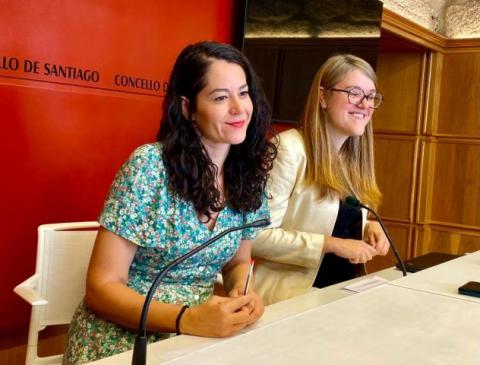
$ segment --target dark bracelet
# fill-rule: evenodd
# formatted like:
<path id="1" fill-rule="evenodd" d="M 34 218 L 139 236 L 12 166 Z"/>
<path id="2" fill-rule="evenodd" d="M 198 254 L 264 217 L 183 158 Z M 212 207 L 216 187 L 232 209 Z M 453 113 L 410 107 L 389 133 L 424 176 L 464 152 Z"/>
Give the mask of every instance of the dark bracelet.
<path id="1" fill-rule="evenodd" d="M 184 304 L 176 318 L 176 334 L 179 335 L 181 334 L 179 326 L 180 325 L 180 321 L 184 313 L 189 306 Z"/>

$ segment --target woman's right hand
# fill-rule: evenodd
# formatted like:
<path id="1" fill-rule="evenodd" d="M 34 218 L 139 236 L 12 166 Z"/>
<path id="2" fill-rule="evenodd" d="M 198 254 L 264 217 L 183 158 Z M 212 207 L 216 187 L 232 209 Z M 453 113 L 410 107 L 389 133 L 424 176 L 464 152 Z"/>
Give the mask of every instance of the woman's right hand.
<path id="1" fill-rule="evenodd" d="M 333 237 L 325 237 L 325 252 L 329 252 L 333 253 L 338 256 L 349 260 L 353 264 L 365 263 L 371 260 L 377 253 L 374 247 L 365 242 L 361 240 L 349 239 L 344 239 Z"/>
<path id="2" fill-rule="evenodd" d="M 197 306 L 187 309 L 180 322 L 180 333 L 208 337 L 228 337 L 233 335 L 245 327 L 252 321 L 250 312 L 248 306 L 254 299 L 251 293 L 237 298 L 213 296 L 205 302 Z"/>

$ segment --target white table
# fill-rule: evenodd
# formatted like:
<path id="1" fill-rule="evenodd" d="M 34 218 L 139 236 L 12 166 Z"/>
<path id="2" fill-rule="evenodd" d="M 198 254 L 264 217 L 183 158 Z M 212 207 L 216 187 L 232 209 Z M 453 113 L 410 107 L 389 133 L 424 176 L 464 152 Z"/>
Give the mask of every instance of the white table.
<path id="1" fill-rule="evenodd" d="M 445 295 L 465 300 L 480 302 L 480 298 L 462 295 L 458 293 L 458 287 L 469 281 L 480 281 L 480 250 L 446 262 L 440 265 L 435 266 L 425 270 L 420 271 L 412 275 L 393 281 L 392 284 L 403 287 Z"/>
<path id="2" fill-rule="evenodd" d="M 400 272 L 394 269 L 388 269 L 374 274 L 393 281 L 387 284 L 362 293 L 353 295 L 341 289 L 345 283 L 318 290 L 267 307 L 264 315 L 258 323 L 234 337 L 226 339 L 213 339 L 182 335 L 148 346 L 147 364 L 242 364 L 374 364 L 480 364 L 480 306 L 476 298 L 460 296 L 454 292 L 464 282 L 480 277 L 480 251 L 403 278 Z M 131 364 L 131 351 L 91 363 L 96 365 Z"/>
<path id="3" fill-rule="evenodd" d="M 321 306 L 232 338 L 212 346 L 195 351 L 167 362 L 172 365 L 203 364 L 221 365 L 308 364 L 400 364 L 478 364 L 480 360 L 480 304 L 389 285 L 384 286 Z"/>

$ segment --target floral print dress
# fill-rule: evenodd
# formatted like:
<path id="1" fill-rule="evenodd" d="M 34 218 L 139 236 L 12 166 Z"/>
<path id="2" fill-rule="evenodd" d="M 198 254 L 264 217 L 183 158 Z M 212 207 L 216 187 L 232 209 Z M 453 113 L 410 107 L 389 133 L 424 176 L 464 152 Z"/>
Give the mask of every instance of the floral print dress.
<path id="1" fill-rule="evenodd" d="M 168 177 L 162 161 L 162 147 L 160 142 L 139 147 L 130 157 L 117 174 L 105 203 L 99 222 L 103 227 L 137 245 L 137 250 L 129 270 L 127 286 L 141 294 L 146 295 L 156 274 L 169 263 L 227 228 L 238 226 L 260 219 L 269 217 L 266 200 L 256 212 L 242 214 L 226 206 L 219 214 L 214 228 L 211 232 L 198 218 L 192 204 L 181 199 L 168 189 Z M 206 301 L 212 294 L 216 275 L 235 254 L 242 239 L 253 239 L 256 234 L 256 229 L 246 229 L 230 233 L 195 255 L 172 269 L 165 277 L 154 295 L 154 299 L 163 302 L 194 306 Z M 77 309 L 71 322 L 63 364 L 73 365 L 85 363 L 132 349 L 136 332 L 106 320 L 97 315 L 82 302 Z M 149 338 L 149 343 L 170 337 L 172 333 L 152 333 Z"/>

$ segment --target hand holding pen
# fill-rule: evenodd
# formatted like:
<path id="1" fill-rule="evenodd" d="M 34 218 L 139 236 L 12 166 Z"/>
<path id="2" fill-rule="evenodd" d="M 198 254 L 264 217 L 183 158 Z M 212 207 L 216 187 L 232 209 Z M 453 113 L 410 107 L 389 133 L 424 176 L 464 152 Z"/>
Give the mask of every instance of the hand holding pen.
<path id="1" fill-rule="evenodd" d="M 254 299 L 253 303 L 251 303 L 252 307 L 250 308 L 250 312 L 252 319 L 249 324 L 256 322 L 260 318 L 264 311 L 264 307 L 262 299 L 252 290 L 249 291 L 249 289 L 253 280 L 253 270 L 255 262 L 252 259 L 251 261 L 245 283 L 243 294 L 244 295 L 250 294 L 253 295 Z"/>
<path id="2" fill-rule="evenodd" d="M 249 269 L 245 283 L 245 285 L 243 295 L 246 295 L 248 292 L 249 286 L 252 279 L 253 274 L 254 260 L 252 259 L 250 264 Z"/>
<path id="3" fill-rule="evenodd" d="M 255 261 L 251 260 L 247 271 L 244 275 L 245 280 L 241 283 L 238 282 L 236 287 L 229 292 L 229 296 L 232 297 L 244 296 L 248 295 L 251 299 L 247 305 L 244 308 L 248 310 L 250 317 L 248 324 L 253 324 L 260 318 L 264 311 L 264 307 L 263 302 L 260 296 L 252 289 L 253 283 L 253 274 L 254 262 Z"/>

